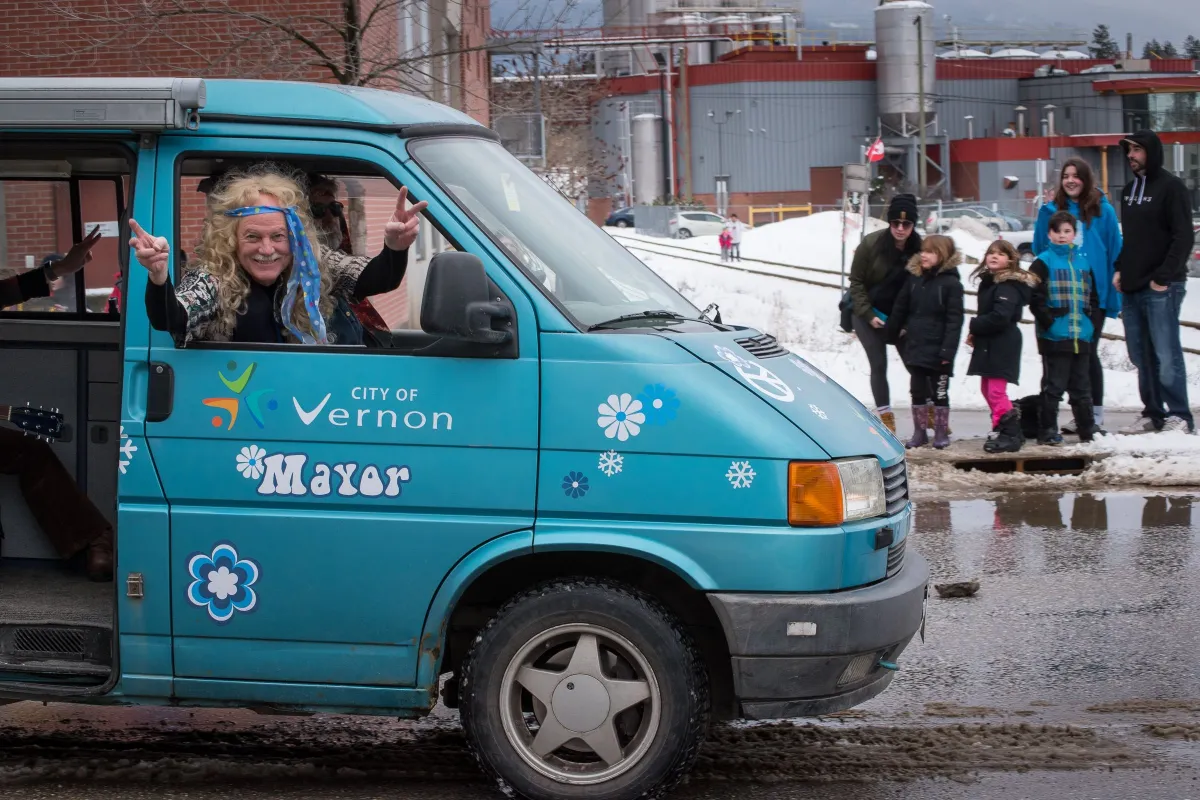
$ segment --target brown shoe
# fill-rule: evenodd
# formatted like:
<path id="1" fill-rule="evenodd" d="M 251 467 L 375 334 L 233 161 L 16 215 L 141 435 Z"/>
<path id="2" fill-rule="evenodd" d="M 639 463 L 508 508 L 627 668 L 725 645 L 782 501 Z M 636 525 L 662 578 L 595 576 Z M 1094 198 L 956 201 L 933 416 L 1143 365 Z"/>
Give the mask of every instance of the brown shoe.
<path id="1" fill-rule="evenodd" d="M 894 434 L 896 431 L 896 424 L 894 412 L 890 411 L 880 412 L 879 416 L 882 422 L 887 429 Z"/>
<path id="2" fill-rule="evenodd" d="M 112 530 L 107 530 L 87 547 L 87 562 L 86 569 L 89 579 L 99 582 L 108 582 L 113 580 L 113 567 Z"/>

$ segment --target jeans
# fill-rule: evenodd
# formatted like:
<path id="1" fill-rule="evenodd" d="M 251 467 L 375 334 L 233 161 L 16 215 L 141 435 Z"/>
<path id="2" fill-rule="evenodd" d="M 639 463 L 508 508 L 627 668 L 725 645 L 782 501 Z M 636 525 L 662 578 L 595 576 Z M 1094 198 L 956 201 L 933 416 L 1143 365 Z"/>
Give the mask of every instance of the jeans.
<path id="1" fill-rule="evenodd" d="M 1005 379 L 984 377 L 981 381 L 982 392 L 991 411 L 993 427 L 998 425 L 1001 417 L 1014 407 L 1008 396 L 1008 383 Z"/>
<path id="2" fill-rule="evenodd" d="M 1180 312 L 1186 292 L 1186 282 L 1174 282 L 1162 293 L 1150 288 L 1124 296 L 1123 317 L 1129 358 L 1138 371 L 1139 390 L 1144 407 L 1143 415 L 1153 421 L 1156 428 L 1161 428 L 1165 417 L 1178 417 L 1186 421 L 1190 429 L 1194 429 L 1194 420 L 1188 404 L 1187 380 L 1180 335 Z"/>

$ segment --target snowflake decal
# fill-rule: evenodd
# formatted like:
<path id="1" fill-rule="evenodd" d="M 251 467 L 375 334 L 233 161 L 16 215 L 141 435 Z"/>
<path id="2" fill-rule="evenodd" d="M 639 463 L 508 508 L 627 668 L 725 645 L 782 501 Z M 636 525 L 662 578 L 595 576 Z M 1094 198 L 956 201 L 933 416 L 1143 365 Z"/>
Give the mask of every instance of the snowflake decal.
<path id="1" fill-rule="evenodd" d="M 131 462 L 134 454 L 138 451 L 138 448 L 133 442 L 125 431 L 121 425 L 120 432 L 121 445 L 119 449 L 120 456 L 119 461 L 119 469 L 121 474 L 126 474 L 127 468 Z"/>
<path id="2" fill-rule="evenodd" d="M 616 438 L 623 443 L 633 436 L 637 436 L 646 420 L 642 401 L 635 399 L 627 392 L 620 395 L 610 395 L 606 403 L 601 403 L 598 407 L 599 417 L 596 424 L 602 427 L 607 438 Z"/>
<path id="3" fill-rule="evenodd" d="M 598 468 L 606 477 L 611 477 L 623 470 L 623 456 L 614 451 L 610 451 L 600 454 Z"/>
<path id="4" fill-rule="evenodd" d="M 664 425 L 668 422 L 675 419 L 681 402 L 676 395 L 675 391 L 660 384 L 653 384 L 646 386 L 636 399 L 642 403 L 647 425 Z"/>
<path id="5" fill-rule="evenodd" d="M 245 479 L 257 479 L 261 477 L 264 471 L 264 465 L 263 460 L 267 452 L 256 444 L 242 448 L 236 459 L 237 469 Z"/>
<path id="6" fill-rule="evenodd" d="M 256 607 L 257 597 L 252 587 L 261 574 L 258 565 L 249 559 L 240 559 L 234 546 L 228 542 L 216 545 L 211 554 L 197 553 L 191 556 L 188 563 L 188 570 L 192 579 L 187 592 L 188 599 L 194 606 L 205 608 L 212 619 L 220 624 L 228 623 L 236 612 L 250 612 Z"/>
<path id="7" fill-rule="evenodd" d="M 796 357 L 789 359 L 792 364 L 810 376 L 817 379 L 823 383 L 827 382 L 828 378 L 822 373 L 803 359 Z"/>
<path id="8" fill-rule="evenodd" d="M 588 478 L 580 472 L 571 471 L 562 480 L 562 487 L 566 496 L 576 499 L 584 496 L 590 490 Z"/>
<path id="9" fill-rule="evenodd" d="M 734 489 L 746 488 L 750 487 L 756 475 L 751 465 L 748 461 L 733 461 L 725 476 L 729 481 Z"/>
<path id="10" fill-rule="evenodd" d="M 809 404 L 809 408 L 812 413 L 820 418 L 824 420 L 828 420 L 828 415 L 821 408 L 814 404 Z"/>

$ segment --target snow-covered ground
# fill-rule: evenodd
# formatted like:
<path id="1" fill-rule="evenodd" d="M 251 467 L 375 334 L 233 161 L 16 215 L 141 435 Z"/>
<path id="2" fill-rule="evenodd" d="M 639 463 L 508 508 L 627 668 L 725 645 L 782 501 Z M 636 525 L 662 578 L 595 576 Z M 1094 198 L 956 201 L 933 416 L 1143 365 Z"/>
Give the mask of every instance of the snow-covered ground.
<path id="1" fill-rule="evenodd" d="M 720 306 L 723 320 L 771 333 L 788 347 L 812 361 L 871 408 L 868 365 L 855 337 L 840 330 L 838 308 L 840 290 L 723 268 L 680 255 L 632 251 L 701 309 L 714 301 Z M 838 249 L 841 218 L 837 212 L 826 212 L 810 217 L 774 223 L 745 232 L 742 256 L 826 269 L 839 269 L 841 265 Z M 1122 341 L 1104 340 L 1100 346 L 1105 372 L 1105 407 L 1112 409 L 1140 410 L 1137 376 Z M 983 409 L 987 407 L 979 388 L 979 378 L 966 376 L 971 353 L 965 342 L 958 349 L 950 400 L 956 408 Z M 1024 343 L 1020 385 L 1010 387 L 1011 398 L 1039 393 L 1042 369 L 1032 325 L 1023 325 Z M 719 250 L 714 236 L 670 241 L 613 230 L 618 237 L 693 249 L 705 260 L 715 261 Z M 889 377 L 893 407 L 908 407 L 909 376 L 894 350 L 890 350 Z M 1184 319 L 1200 319 L 1200 280 L 1192 279 L 1184 311 Z M 1186 355 L 1190 396 L 1200 400 L 1200 356 Z M 976 247 L 981 255 L 987 244 L 959 230 L 960 248 Z M 1200 349 L 1200 331 L 1184 329 L 1184 344 Z M 1120 320 L 1108 320 L 1104 331 L 1124 335 Z M 837 284 L 837 276 L 810 272 L 812 278 Z M 847 265 L 858 240 L 857 233 L 847 245 Z M 879 229 L 883 223 L 870 219 L 869 230 Z M 974 309 L 974 297 L 967 298 L 967 309 Z M 973 267 L 962 267 L 964 281 Z"/>

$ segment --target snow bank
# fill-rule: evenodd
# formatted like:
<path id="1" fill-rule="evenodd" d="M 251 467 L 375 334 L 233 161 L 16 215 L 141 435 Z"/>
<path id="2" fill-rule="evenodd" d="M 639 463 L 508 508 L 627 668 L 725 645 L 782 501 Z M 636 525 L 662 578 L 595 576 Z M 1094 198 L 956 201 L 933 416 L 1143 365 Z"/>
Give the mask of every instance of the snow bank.
<path id="1" fill-rule="evenodd" d="M 855 337 L 840 330 L 838 309 L 839 290 L 710 265 L 687 258 L 633 251 L 638 257 L 701 309 L 714 301 L 719 304 L 724 322 L 748 326 L 772 334 L 790 349 L 804 356 L 841 384 L 868 407 L 873 407 L 867 360 Z M 1141 410 L 1136 373 L 1127 356 L 1124 342 L 1105 340 L 1100 345 L 1100 358 L 1105 370 L 1105 404 L 1108 409 Z M 966 375 L 972 351 L 964 343 L 959 347 L 950 393 L 953 408 L 986 409 L 978 378 Z M 1032 325 L 1023 325 L 1024 342 L 1020 384 L 1009 388 L 1011 398 L 1039 393 L 1042 370 Z M 893 349 L 889 349 L 889 380 L 894 408 L 909 407 L 909 375 Z M 1188 386 L 1193 397 L 1200 397 L 1200 357 L 1187 355 Z M 974 307 L 974 298 L 967 298 L 968 308 Z M 1120 324 L 1112 326 L 1113 332 L 1120 332 Z M 819 280 L 834 280 L 829 276 L 820 276 Z"/>

